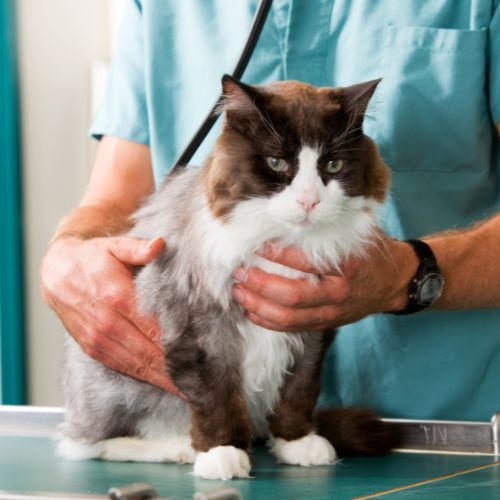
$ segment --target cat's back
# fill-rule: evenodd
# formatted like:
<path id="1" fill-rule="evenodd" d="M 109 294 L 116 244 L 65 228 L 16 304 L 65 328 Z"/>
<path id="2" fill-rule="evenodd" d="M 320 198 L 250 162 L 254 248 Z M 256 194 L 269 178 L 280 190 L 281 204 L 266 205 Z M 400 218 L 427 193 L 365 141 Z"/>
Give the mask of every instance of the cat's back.
<path id="1" fill-rule="evenodd" d="M 176 235 L 186 227 L 193 215 L 202 196 L 200 179 L 202 168 L 190 168 L 168 176 L 158 190 L 151 194 L 133 216 L 135 224 L 129 235 L 140 238 L 151 238 L 157 236 Z"/>

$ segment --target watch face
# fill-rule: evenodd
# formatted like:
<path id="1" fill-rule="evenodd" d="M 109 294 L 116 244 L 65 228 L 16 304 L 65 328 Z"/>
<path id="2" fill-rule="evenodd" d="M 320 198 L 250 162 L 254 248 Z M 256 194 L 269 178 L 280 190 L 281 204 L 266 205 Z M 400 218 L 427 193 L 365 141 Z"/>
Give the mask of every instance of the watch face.
<path id="1" fill-rule="evenodd" d="M 430 274 L 424 277 L 420 284 L 418 295 L 418 301 L 423 305 L 430 305 L 441 296 L 443 288 L 444 282 L 443 277 L 439 274 Z"/>

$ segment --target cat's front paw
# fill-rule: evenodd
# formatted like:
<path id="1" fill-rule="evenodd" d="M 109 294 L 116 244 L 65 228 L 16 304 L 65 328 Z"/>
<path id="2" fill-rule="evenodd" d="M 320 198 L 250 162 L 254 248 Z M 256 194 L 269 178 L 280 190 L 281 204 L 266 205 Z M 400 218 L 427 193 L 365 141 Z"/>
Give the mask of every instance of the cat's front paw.
<path id="1" fill-rule="evenodd" d="M 336 458 L 336 454 L 335 450 L 328 440 L 316 434 L 310 434 L 299 439 L 290 441 L 280 438 L 272 438 L 272 444 L 271 451 L 280 463 L 305 466 L 326 465 L 333 463 Z"/>
<path id="2" fill-rule="evenodd" d="M 197 454 L 194 465 L 194 475 L 206 479 L 217 479 L 228 480 L 234 478 L 248 478 L 251 466 L 248 455 L 244 450 L 236 448 L 232 446 L 219 446 L 209 450 L 208 452 L 201 452 Z"/>

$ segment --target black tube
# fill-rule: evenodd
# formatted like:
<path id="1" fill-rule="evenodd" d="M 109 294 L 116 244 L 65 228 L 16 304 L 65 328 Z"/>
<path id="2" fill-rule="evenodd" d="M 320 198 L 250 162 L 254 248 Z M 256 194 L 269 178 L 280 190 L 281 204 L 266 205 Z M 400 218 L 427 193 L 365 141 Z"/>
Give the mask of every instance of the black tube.
<path id="1" fill-rule="evenodd" d="M 249 36 L 232 75 L 235 79 L 239 80 L 242 76 L 246 68 L 257 43 L 268 15 L 273 0 L 261 0 L 255 16 Z M 208 115 L 193 137 L 188 145 L 174 164 L 172 172 L 184 167 L 188 164 L 212 128 L 218 118 L 219 114 L 215 111 L 220 101 L 220 96 Z"/>

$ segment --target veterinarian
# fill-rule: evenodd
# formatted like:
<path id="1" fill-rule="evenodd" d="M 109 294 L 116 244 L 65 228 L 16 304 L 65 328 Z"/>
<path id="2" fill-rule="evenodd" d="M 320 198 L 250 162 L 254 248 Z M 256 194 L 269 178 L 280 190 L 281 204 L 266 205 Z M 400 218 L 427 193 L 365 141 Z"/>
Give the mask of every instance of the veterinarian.
<path id="1" fill-rule="evenodd" d="M 382 232 L 366 260 L 346 262 L 342 275 L 333 270 L 323 275 L 317 288 L 301 280 L 287 280 L 253 269 L 234 287 L 234 295 L 251 320 L 270 329 L 292 332 L 345 324 L 329 354 L 324 376 L 323 403 L 338 405 L 362 404 L 393 417 L 487 420 L 500 408 L 500 215 L 500 108 L 500 1 L 342 0 L 275 0 L 244 80 L 252 84 L 293 78 L 321 86 L 342 86 L 383 77 L 364 125 L 365 133 L 375 139 L 392 173 L 392 194 L 381 216 Z M 130 226 L 128 218 L 154 186 L 159 184 L 220 92 L 220 75 L 231 71 L 255 12 L 257 1 L 195 0 L 164 2 L 129 0 L 106 91 L 91 132 L 101 142 L 89 186 L 79 206 L 62 220 L 49 247 L 41 272 L 44 297 L 82 348 L 90 356 L 115 369 L 173 392 L 177 391 L 164 372 L 155 319 L 140 317 L 135 306 L 131 269 L 154 260 L 169 243 L 162 240 L 141 241 L 120 235 Z M 292 247 L 276 257 L 263 249 L 269 259 L 317 274 Z M 192 163 L 202 164 L 218 131 L 214 130 Z M 422 239 L 428 245 L 405 243 L 408 238 Z"/>

